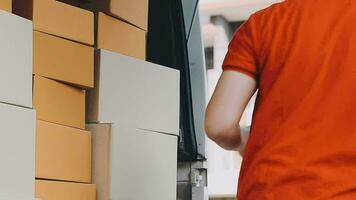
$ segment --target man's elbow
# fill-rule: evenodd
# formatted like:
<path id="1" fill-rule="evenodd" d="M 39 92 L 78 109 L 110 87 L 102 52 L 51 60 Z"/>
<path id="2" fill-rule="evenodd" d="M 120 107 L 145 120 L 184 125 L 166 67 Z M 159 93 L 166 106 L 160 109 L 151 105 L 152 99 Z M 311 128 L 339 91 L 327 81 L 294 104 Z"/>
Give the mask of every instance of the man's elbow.
<path id="1" fill-rule="evenodd" d="M 209 124 L 211 123 L 206 122 L 205 125 L 205 131 L 208 137 L 209 138 L 214 141 L 221 141 L 224 136 L 225 133 L 227 128 L 219 125 Z"/>
<path id="2" fill-rule="evenodd" d="M 239 126 L 235 124 L 237 123 L 223 123 L 225 124 L 219 123 L 210 123 L 209 121 L 205 121 L 205 130 L 208 137 L 212 140 L 219 144 L 229 144 L 231 143 L 235 144 L 241 142 L 239 141 L 240 135 L 239 130 L 238 132 Z"/>

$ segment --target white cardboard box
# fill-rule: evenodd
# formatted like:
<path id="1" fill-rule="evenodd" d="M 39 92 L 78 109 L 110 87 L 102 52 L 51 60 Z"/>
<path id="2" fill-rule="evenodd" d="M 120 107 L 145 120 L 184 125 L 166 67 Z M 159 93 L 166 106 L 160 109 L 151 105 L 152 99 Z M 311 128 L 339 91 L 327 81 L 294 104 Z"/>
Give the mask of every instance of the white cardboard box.
<path id="1" fill-rule="evenodd" d="M 0 103 L 0 156 L 1 160 L 0 171 L 0 198 L 12 197 L 7 199 L 34 199 L 35 175 L 35 119 L 36 121 L 35 111 L 31 109 Z"/>
<path id="2" fill-rule="evenodd" d="M 173 69 L 133 58 L 105 50 L 101 50 L 96 53 L 95 89 L 89 92 L 87 102 L 87 122 L 119 123 L 125 126 L 161 132 L 175 135 L 179 135 L 179 114 L 180 80 L 180 74 L 178 70 Z"/>
<path id="3" fill-rule="evenodd" d="M 0 10 L 0 42 L 1 46 L 0 51 L 0 102 L 3 102 L 31 108 L 32 106 L 32 40 L 33 42 L 32 33 L 32 23 L 31 21 L 5 11 Z"/>
<path id="4" fill-rule="evenodd" d="M 139 199 L 152 200 L 176 200 L 177 164 L 177 136 L 169 135 L 160 133 L 125 127 L 115 124 L 90 124 L 86 127 L 92 132 L 93 148 L 93 183 L 97 185 L 97 194 L 98 200 L 135 200 Z"/>

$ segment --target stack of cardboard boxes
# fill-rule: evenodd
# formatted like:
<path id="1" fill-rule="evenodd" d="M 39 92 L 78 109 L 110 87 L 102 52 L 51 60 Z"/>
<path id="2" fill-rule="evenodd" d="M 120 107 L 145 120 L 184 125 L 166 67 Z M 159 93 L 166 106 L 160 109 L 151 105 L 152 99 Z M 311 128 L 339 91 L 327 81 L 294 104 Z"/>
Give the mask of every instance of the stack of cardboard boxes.
<path id="1" fill-rule="evenodd" d="M 150 63 L 144 61 L 146 56 L 146 36 L 148 17 L 148 0 L 89 0 L 84 3 L 72 0 L 60 0 L 95 12 L 96 30 L 96 36 L 95 45 L 97 49 L 95 59 L 95 87 L 87 92 L 87 128 L 92 132 L 93 146 L 93 181 L 97 186 L 97 200 L 108 200 L 113 199 L 118 200 L 135 199 L 158 200 L 176 200 L 177 137 L 179 133 L 179 71 Z"/>
<path id="2" fill-rule="evenodd" d="M 154 200 L 174 200 L 176 193 L 177 140 L 179 130 L 179 71 L 146 62 L 146 39 L 148 16 L 148 0 L 11 0 L 0 0 L 0 8 L 11 10 L 24 18 L 0 11 L 0 25 L 10 27 L 0 31 L 0 38 L 6 48 L 0 48 L 0 54 L 7 58 L 0 59 L 0 101 L 14 105 L 0 104 L 0 120 L 7 124 L 0 127 L 0 132 L 6 132 L 6 140 L 0 140 L 0 156 L 5 158 L 5 170 L 0 170 L 4 179 L 0 180 L 0 197 L 28 199 L 34 195 L 42 200 L 111 200 L 141 199 Z M 37 118 L 32 109 L 32 98 L 34 108 L 37 112 Z M 5 153 L 11 151 L 11 157 Z M 23 148 L 16 147 L 21 144 Z"/>
<path id="3" fill-rule="evenodd" d="M 36 178 L 35 196 L 43 200 L 62 199 L 95 200 L 96 194 L 95 185 L 91 184 L 91 133 L 85 130 L 85 90 L 93 87 L 94 83 L 94 13 L 53 0 L 13 0 L 13 12 L 21 16 L 32 20 L 33 24 L 33 105 L 37 112 L 36 135 L 36 168 L 35 172 Z"/>
<path id="4" fill-rule="evenodd" d="M 133 57 L 138 59 L 145 60 L 146 56 L 146 36 L 148 28 L 148 0 L 88 0 L 84 1 L 72 0 L 58 0 L 60 1 L 95 12 L 95 31 L 96 29 L 95 46 L 98 49 L 103 49 Z"/>
<path id="5" fill-rule="evenodd" d="M 91 106 L 87 113 L 87 120 L 92 123 L 86 125 L 93 135 L 93 181 L 98 187 L 98 200 L 123 199 L 176 200 L 177 137 L 179 132 L 179 72 L 169 68 L 146 62 L 105 50 L 100 50 L 100 57 L 96 67 L 98 69 L 96 74 L 95 89 L 89 92 L 88 100 Z"/>
<path id="6" fill-rule="evenodd" d="M 11 9 L 11 0 L 0 0 L 0 42 L 1 46 L 0 51 L 0 156 L 1 160 L 0 181 L 0 199 L 34 199 L 35 153 L 35 131 L 36 117 L 35 112 L 32 108 L 32 23 L 28 20 L 10 13 Z"/>

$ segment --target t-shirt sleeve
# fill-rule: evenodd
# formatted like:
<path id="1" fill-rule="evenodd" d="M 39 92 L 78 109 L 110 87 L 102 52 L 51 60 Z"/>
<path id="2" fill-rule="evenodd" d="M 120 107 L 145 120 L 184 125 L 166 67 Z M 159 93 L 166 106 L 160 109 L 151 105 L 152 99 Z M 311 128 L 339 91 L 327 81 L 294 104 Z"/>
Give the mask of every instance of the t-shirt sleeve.
<path id="1" fill-rule="evenodd" d="M 245 23 L 241 25 L 239 29 L 235 32 L 233 37 L 228 47 L 228 51 L 225 57 L 222 68 L 224 70 L 232 70 L 240 72 L 250 76 L 256 79 L 258 75 L 257 62 L 257 35 L 256 24 L 251 16 Z"/>

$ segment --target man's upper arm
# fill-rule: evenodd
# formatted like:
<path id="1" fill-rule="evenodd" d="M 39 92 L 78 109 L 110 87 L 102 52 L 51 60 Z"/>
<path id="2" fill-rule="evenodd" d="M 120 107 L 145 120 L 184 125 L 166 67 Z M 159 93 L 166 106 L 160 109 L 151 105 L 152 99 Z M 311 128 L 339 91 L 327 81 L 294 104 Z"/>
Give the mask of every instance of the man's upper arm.
<path id="1" fill-rule="evenodd" d="M 233 125 L 237 126 L 250 99 L 257 89 L 257 82 L 259 78 L 258 59 L 258 50 L 259 42 L 256 19 L 253 14 L 235 33 L 229 45 L 228 51 L 225 57 L 224 62 L 222 67 L 223 71 L 214 93 L 208 107 L 206 115 L 206 124 L 212 132 L 220 132 L 227 129 Z"/>
<path id="2" fill-rule="evenodd" d="M 213 95 L 210 101 L 206 114 L 206 121 L 207 125 L 212 132 L 220 132 L 225 129 L 234 125 L 237 126 L 248 103 L 251 98 L 256 90 L 256 80 L 251 77 L 239 72 L 227 70 L 223 72 L 217 85 Z"/>

